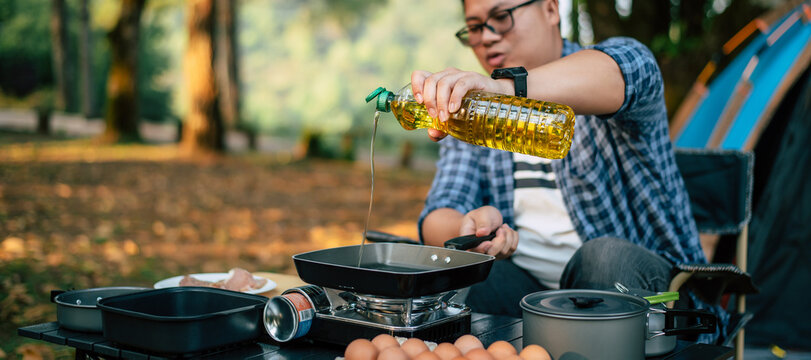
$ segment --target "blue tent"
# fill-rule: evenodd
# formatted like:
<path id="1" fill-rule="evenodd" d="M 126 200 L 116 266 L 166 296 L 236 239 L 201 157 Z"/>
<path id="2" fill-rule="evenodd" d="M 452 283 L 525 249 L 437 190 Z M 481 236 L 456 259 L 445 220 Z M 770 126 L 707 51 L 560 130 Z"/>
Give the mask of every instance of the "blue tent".
<path id="1" fill-rule="evenodd" d="M 752 21 L 724 46 L 722 54 L 707 65 L 674 117 L 671 131 L 674 143 L 677 147 L 698 148 L 716 148 L 752 150 L 784 97 L 811 62 L 811 6 L 806 0 L 784 12 L 779 9 Z M 716 72 L 719 63 L 732 53 L 737 54 L 722 71 Z M 745 48 L 735 49 L 747 39 Z"/>
<path id="2" fill-rule="evenodd" d="M 811 350 L 811 322 L 796 310 L 806 308 L 811 294 L 811 220 L 811 79 L 811 1 L 793 1 L 753 21 L 725 44 L 722 50 L 704 69 L 673 118 L 670 134 L 676 147 L 736 149 L 755 152 L 753 210 L 749 236 L 748 270 L 761 293 L 748 296 L 746 310 L 754 315 L 746 327 L 746 341 L 748 345 L 761 346 L 777 345 L 785 349 Z"/>

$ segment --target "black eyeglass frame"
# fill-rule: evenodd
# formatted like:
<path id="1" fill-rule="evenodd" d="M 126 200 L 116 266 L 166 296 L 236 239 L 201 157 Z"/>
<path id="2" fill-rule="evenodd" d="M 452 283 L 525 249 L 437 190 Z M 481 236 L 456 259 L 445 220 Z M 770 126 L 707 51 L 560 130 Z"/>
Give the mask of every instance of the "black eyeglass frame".
<path id="1" fill-rule="evenodd" d="M 479 45 L 479 43 L 473 44 L 469 42 L 469 34 L 472 29 L 479 30 L 486 28 L 492 32 L 499 35 L 503 35 L 510 31 L 515 26 L 515 20 L 513 14 L 515 10 L 533 3 L 539 0 L 530 0 L 509 8 L 495 11 L 488 16 L 482 23 L 471 26 L 465 26 L 454 34 L 460 42 L 465 46 L 473 47 Z M 502 32 L 498 32 L 495 28 L 487 23 L 493 17 L 504 13 L 505 11 L 510 18 L 510 27 Z"/>

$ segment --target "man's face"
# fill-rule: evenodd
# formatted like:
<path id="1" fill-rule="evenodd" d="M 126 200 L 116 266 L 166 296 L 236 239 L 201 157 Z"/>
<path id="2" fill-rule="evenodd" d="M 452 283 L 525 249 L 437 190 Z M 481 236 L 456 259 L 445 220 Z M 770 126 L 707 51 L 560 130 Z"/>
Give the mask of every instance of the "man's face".
<path id="1" fill-rule="evenodd" d="M 497 68 L 524 66 L 529 70 L 559 58 L 561 54 L 561 39 L 558 25 L 560 21 L 557 0 L 539 0 L 533 3 L 518 8 L 512 11 L 513 27 L 504 34 L 499 35 L 486 28 L 482 29 L 480 43 L 472 47 L 477 58 L 488 74 Z M 508 9 L 525 2 L 527 0 L 465 0 L 465 18 L 467 26 L 481 24 L 492 15 L 501 10 Z"/>

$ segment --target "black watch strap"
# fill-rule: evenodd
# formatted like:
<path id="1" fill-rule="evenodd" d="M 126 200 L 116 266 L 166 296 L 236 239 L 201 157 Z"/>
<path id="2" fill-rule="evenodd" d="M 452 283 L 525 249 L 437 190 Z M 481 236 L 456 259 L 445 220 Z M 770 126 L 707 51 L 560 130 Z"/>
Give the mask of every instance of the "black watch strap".
<path id="1" fill-rule="evenodd" d="M 512 67 L 508 68 L 495 69 L 491 74 L 491 78 L 496 79 L 514 79 L 514 84 L 515 96 L 522 97 L 527 97 L 527 79 L 528 71 L 523 67 Z"/>

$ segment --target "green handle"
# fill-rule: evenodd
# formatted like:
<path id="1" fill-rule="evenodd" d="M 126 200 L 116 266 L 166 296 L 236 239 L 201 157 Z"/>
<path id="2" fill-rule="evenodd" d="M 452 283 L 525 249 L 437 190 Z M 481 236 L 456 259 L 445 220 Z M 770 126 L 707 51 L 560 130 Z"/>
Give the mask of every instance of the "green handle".
<path id="1" fill-rule="evenodd" d="M 656 295 L 648 296 L 643 298 L 649 301 L 651 305 L 671 301 L 675 301 L 679 299 L 679 292 L 664 292 Z"/>

